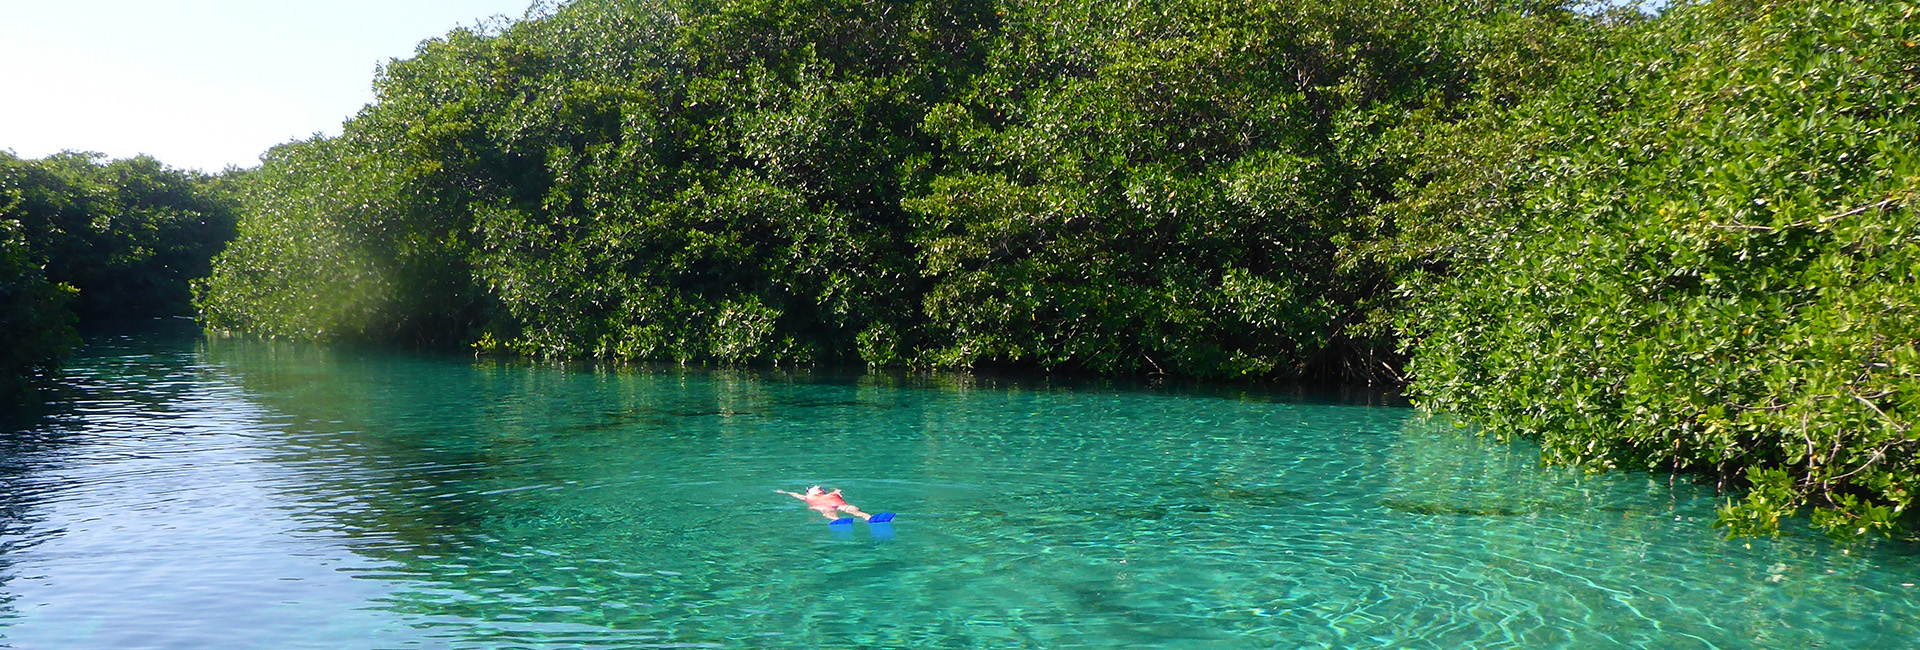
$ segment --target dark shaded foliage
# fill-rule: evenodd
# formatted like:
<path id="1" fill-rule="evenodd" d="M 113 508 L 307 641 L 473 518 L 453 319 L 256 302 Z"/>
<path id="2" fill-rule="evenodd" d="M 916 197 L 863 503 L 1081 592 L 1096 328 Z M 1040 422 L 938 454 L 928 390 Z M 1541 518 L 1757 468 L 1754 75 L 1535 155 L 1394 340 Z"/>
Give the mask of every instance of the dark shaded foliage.
<path id="1" fill-rule="evenodd" d="M 25 395 L 24 386 L 45 381 L 76 342 L 73 323 L 193 314 L 190 280 L 210 273 L 211 260 L 234 234 L 236 212 L 214 177 L 169 168 L 149 157 L 104 161 L 96 154 L 64 153 L 37 160 L 24 160 L 0 151 L 0 267 L 0 334 L 8 343 L 0 356 L 0 390 L 17 400 Z"/>
<path id="2" fill-rule="evenodd" d="M 0 406 L 26 402 L 58 367 L 59 360 L 77 343 L 72 314 L 67 308 L 72 288 L 48 282 L 41 266 L 30 252 L 18 222 L 0 218 L 0 338 L 7 342 L 0 346 Z"/>
<path id="3" fill-rule="evenodd" d="M 190 280 L 208 274 L 212 259 L 232 237 L 236 219 L 233 207 L 213 188 L 214 178 L 193 172 L 168 168 L 150 156 L 103 162 L 98 154 L 64 153 L 37 160 L 22 160 L 0 152 L 0 193 L 7 197 L 0 217 L 20 223 L 32 253 L 46 264 L 46 277 L 79 290 L 74 310 L 84 320 L 180 315 L 193 314 Z"/>

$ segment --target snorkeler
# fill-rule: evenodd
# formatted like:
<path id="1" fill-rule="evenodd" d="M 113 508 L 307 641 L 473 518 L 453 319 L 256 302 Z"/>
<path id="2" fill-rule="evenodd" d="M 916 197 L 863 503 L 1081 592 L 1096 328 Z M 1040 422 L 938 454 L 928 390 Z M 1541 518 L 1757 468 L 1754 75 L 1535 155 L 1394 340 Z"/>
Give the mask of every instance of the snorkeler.
<path id="1" fill-rule="evenodd" d="M 836 513 L 845 513 L 871 521 L 873 517 L 847 502 L 842 496 L 842 492 L 839 488 L 827 493 L 820 486 L 816 485 L 808 488 L 805 494 L 794 493 L 776 489 L 775 491 L 805 501 L 809 508 L 819 513 L 830 521 L 841 519 Z"/>

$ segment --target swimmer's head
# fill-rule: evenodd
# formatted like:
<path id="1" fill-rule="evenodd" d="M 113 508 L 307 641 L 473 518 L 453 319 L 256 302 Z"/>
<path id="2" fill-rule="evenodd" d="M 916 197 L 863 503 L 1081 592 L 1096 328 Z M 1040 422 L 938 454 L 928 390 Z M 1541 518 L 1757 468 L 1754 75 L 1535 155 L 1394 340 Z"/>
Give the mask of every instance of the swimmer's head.
<path id="1" fill-rule="evenodd" d="M 818 485 L 815 485 L 808 488 L 806 493 L 811 496 L 815 495 L 819 495 L 825 493 L 822 487 Z"/>

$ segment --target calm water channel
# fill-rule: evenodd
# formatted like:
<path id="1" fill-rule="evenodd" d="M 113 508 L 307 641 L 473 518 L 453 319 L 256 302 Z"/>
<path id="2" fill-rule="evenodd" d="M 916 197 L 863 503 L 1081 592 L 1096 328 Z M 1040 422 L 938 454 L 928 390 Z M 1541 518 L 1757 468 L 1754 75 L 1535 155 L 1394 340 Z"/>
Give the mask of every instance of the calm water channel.
<path id="1" fill-rule="evenodd" d="M 1709 527 L 1711 492 L 1643 474 L 1590 478 L 1536 467 L 1534 450 L 1477 440 L 1399 407 L 1242 392 L 1155 391 L 943 378 L 829 377 L 746 372 L 598 371 L 265 343 L 134 336 L 97 341 L 72 367 L 79 395 L 65 415 L 0 430 L 0 646 L 22 650 L 178 648 L 1682 648 L 1920 648 L 1920 553 L 1889 544 L 1841 550 L 1813 536 L 1727 543 Z M 862 508 L 901 513 L 891 528 L 833 531 L 795 501 L 772 490 L 838 485 Z"/>

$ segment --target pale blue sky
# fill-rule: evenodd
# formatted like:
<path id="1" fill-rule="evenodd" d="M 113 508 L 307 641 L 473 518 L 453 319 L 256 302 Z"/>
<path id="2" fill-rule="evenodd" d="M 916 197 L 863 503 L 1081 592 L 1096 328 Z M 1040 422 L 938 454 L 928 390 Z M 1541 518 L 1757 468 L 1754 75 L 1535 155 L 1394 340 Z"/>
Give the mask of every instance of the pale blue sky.
<path id="1" fill-rule="evenodd" d="M 531 0 L 0 0 L 0 148 L 31 159 L 65 149 L 102 152 L 117 158 L 147 153 L 170 165 L 216 172 L 230 165 L 251 167 L 269 146 L 319 133 L 338 134 L 341 122 L 372 100 L 371 86 L 377 66 L 394 57 L 409 57 L 418 42 L 496 15 L 523 16 Z"/>

